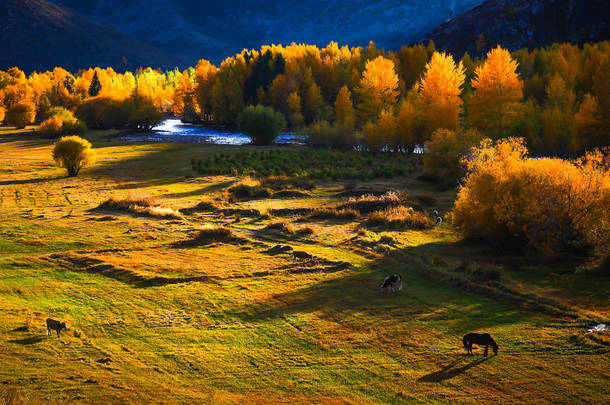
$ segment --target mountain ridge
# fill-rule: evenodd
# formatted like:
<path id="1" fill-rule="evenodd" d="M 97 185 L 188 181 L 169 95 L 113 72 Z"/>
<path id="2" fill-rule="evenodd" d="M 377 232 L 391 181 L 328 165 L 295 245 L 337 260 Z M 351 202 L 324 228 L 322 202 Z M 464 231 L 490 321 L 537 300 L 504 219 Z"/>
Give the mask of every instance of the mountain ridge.
<path id="1" fill-rule="evenodd" d="M 510 50 L 547 46 L 557 42 L 567 42 L 579 44 L 610 39 L 610 5 L 607 0 L 487 0 L 463 14 L 442 24 L 424 38 L 434 41 L 438 49 L 450 52 L 459 57 L 466 51 L 472 56 L 481 56 L 498 44 Z"/>
<path id="2" fill-rule="evenodd" d="M 7 69 L 16 65 L 25 71 L 46 70 L 58 66 L 74 71 L 93 66 L 112 67 L 119 71 L 152 65 L 164 68 L 170 68 L 183 63 L 180 58 L 114 30 L 72 10 L 44 0 L 4 0 L 0 5 L 0 41 L 3 45 L 3 49 L 0 53 L 0 69 Z"/>
<path id="3" fill-rule="evenodd" d="M 185 0 L 138 0 L 126 2 L 121 0 L 53 0 L 76 9 L 107 25 L 166 50 L 174 52 L 194 64 L 201 57 L 216 63 L 247 48 L 258 48 L 262 45 L 275 44 L 305 43 L 325 46 L 332 41 L 351 46 L 366 46 L 372 39 L 379 48 L 396 49 L 403 45 L 420 40 L 430 31 L 446 19 L 453 17 L 477 4 L 479 0 L 436 0 L 432 2 L 422 2 L 415 0 L 337 0 L 331 2 L 316 0 L 306 2 L 290 0 L 272 2 L 260 0 L 243 1 L 227 0 L 222 2 Z"/>

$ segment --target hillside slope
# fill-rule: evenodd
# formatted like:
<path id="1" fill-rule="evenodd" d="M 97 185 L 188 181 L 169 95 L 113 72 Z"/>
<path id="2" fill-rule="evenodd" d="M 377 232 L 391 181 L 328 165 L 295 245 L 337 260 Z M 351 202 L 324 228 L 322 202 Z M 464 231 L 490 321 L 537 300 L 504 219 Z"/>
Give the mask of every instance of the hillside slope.
<path id="1" fill-rule="evenodd" d="M 179 58 L 100 24 L 81 14 L 43 0 L 3 0 L 0 4 L 0 41 L 2 48 L 0 55 L 0 70 L 18 66 L 26 71 L 50 69 L 58 65 L 71 70 L 95 66 L 111 66 L 118 70 L 134 69 L 140 66 L 149 66 L 167 68 L 172 68 L 181 62 Z"/>
<path id="2" fill-rule="evenodd" d="M 436 0 L 432 3 L 413 0 L 383 0 L 372 2 L 365 0 L 307 1 L 287 0 L 278 2 L 226 0 L 222 2 L 183 0 L 135 0 L 131 1 L 113 0 L 53 0 L 77 10 L 117 30 L 171 52 L 175 52 L 193 63 L 201 57 L 217 62 L 246 48 L 257 48 L 261 45 L 275 43 L 289 44 L 293 42 L 314 44 L 324 46 L 333 41 L 352 46 L 366 46 L 371 39 L 380 47 L 396 49 L 407 43 L 420 40 L 424 35 L 445 20 L 467 10 L 477 4 L 479 0 Z"/>
<path id="3" fill-rule="evenodd" d="M 459 55 L 466 51 L 473 55 L 480 55 L 499 44 L 512 50 L 544 46 L 557 42 L 583 43 L 610 39 L 610 6 L 607 0 L 488 0 L 458 17 L 444 23 L 426 37 L 435 42 L 438 48 Z"/>

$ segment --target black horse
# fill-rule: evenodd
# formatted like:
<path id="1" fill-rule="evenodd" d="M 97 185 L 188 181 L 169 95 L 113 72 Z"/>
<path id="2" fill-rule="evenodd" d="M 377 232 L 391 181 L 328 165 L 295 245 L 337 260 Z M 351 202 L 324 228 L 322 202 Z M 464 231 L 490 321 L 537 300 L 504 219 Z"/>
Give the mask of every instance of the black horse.
<path id="1" fill-rule="evenodd" d="M 475 345 L 481 346 L 485 345 L 485 350 L 484 355 L 487 356 L 488 354 L 488 346 L 491 345 L 495 355 L 499 354 L 498 353 L 498 346 L 489 333 L 480 334 L 476 333 L 469 333 L 463 337 L 463 343 L 464 347 L 467 351 L 467 354 L 472 355 L 472 346 Z"/>

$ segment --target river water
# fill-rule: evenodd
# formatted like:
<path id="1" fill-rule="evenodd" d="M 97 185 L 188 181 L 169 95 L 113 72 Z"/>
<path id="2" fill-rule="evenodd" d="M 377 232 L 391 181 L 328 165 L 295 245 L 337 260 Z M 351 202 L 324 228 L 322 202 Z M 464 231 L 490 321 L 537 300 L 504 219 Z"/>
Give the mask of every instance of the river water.
<path id="1" fill-rule="evenodd" d="M 178 119 L 172 118 L 164 121 L 154 128 L 151 133 L 131 134 L 120 139 L 133 142 L 159 142 L 182 143 L 205 143 L 229 145 L 243 145 L 251 142 L 251 138 L 240 132 L 185 123 Z M 305 139 L 304 136 L 291 133 L 281 133 L 276 140 L 276 144 L 303 144 Z"/>

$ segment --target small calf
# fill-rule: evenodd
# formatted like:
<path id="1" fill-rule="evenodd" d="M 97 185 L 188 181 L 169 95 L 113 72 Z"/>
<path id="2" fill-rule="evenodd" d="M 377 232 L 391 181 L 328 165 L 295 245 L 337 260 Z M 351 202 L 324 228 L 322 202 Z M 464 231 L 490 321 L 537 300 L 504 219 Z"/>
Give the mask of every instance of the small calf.
<path id="1" fill-rule="evenodd" d="M 403 287 L 402 278 L 399 274 L 393 274 L 395 275 L 388 276 L 384 281 L 380 287 L 383 291 L 383 289 L 387 289 L 391 291 L 391 292 L 395 292 L 395 290 L 401 291 Z"/>
<path id="2" fill-rule="evenodd" d="M 60 333 L 62 329 L 68 330 L 66 323 L 55 320 L 51 318 L 47 318 L 46 322 L 47 326 L 47 333 L 50 337 L 52 335 L 52 331 L 55 330 L 57 333 L 57 337 L 60 337 Z"/>
<path id="3" fill-rule="evenodd" d="M 304 251 L 301 251 L 295 250 L 291 253 L 293 253 L 293 259 L 296 260 L 313 260 L 314 258 L 314 256 Z"/>

